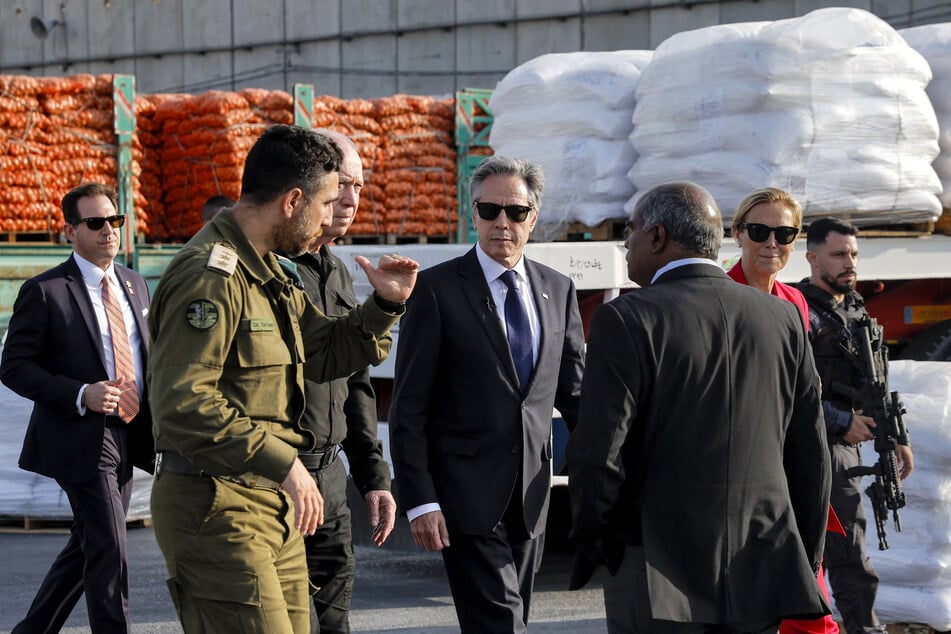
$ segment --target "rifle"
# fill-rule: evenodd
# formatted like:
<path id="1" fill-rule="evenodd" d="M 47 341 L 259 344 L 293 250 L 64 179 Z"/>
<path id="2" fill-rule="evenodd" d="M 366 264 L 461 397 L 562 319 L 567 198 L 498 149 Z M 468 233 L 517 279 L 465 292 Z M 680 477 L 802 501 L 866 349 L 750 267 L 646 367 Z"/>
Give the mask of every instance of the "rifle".
<path id="1" fill-rule="evenodd" d="M 880 550 L 888 549 L 885 526 L 889 511 L 892 512 L 896 533 L 902 530 L 899 509 L 905 506 L 906 501 L 898 471 L 895 449 L 898 444 L 908 445 L 908 432 L 902 417 L 906 411 L 897 391 L 889 391 L 887 383 L 888 351 L 882 337 L 882 329 L 875 320 L 867 315 L 853 322 L 859 341 L 854 345 L 854 339 L 840 345 L 860 372 L 863 378 L 859 387 L 853 388 L 834 381 L 833 390 L 849 396 L 865 416 L 871 417 L 876 423 L 874 430 L 874 449 L 880 456 L 875 465 L 854 467 L 848 471 L 850 476 L 872 475 L 875 479 L 866 490 L 872 504 Z"/>

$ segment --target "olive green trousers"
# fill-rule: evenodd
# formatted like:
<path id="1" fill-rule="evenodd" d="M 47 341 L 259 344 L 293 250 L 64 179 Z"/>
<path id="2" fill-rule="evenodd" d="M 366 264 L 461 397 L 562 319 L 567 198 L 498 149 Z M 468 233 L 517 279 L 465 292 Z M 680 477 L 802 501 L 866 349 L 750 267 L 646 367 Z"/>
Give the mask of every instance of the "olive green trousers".
<path id="1" fill-rule="evenodd" d="M 287 493 L 275 489 L 253 488 L 212 477 L 164 472 L 157 476 L 152 487 L 151 506 L 155 536 L 166 561 L 169 576 L 167 584 L 185 634 L 237 634 L 241 633 L 310 634 L 310 590 L 303 538 L 294 525 L 294 507 Z"/>

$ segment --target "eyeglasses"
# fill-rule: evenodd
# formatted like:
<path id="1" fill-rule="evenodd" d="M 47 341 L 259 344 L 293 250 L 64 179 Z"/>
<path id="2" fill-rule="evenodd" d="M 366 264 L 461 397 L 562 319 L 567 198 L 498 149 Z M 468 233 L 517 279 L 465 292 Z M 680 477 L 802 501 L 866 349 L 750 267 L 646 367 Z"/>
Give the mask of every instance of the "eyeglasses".
<path id="1" fill-rule="evenodd" d="M 475 201 L 474 204 L 480 218 L 490 221 L 495 220 L 503 210 L 511 222 L 520 223 L 525 221 L 532 210 L 532 206 L 516 205 L 500 205 L 488 202 Z"/>
<path id="2" fill-rule="evenodd" d="M 88 228 L 93 231 L 98 231 L 102 229 L 107 222 L 112 228 L 119 228 L 123 226 L 126 216 L 124 215 L 113 215 L 115 216 L 103 217 L 99 217 L 81 218 L 72 224 L 75 226 L 81 223 L 85 223 Z"/>
<path id="3" fill-rule="evenodd" d="M 737 229 L 745 229 L 751 240 L 760 243 L 768 240 L 770 233 L 774 233 L 777 244 L 787 245 L 793 242 L 796 238 L 801 229 L 788 226 L 782 226 L 772 227 L 764 224 L 756 223 L 741 223 L 737 225 Z"/>

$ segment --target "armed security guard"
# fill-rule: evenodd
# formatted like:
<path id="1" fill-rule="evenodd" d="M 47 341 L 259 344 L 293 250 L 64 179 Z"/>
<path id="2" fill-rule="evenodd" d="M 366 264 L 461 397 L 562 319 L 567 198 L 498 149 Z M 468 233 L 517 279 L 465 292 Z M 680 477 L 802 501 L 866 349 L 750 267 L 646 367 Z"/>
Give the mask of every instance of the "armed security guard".
<path id="1" fill-rule="evenodd" d="M 357 258 L 377 292 L 372 298 L 340 319 L 327 319 L 286 275 L 271 250 L 299 254 L 319 236 L 321 224 L 338 196 L 339 150 L 326 138 L 296 126 L 273 126 L 260 137 L 247 155 L 239 203 L 220 213 L 193 238 L 172 261 L 155 291 L 149 322 L 154 341 L 148 370 L 159 464 L 152 492 L 152 512 L 156 537 L 168 565 L 170 592 L 185 632 L 310 632 L 309 588 L 303 538 L 322 524 L 323 502 L 315 481 L 298 457 L 298 451 L 316 448 L 316 438 L 299 424 L 304 408 L 304 379 L 327 381 L 383 361 L 392 345 L 389 333 L 414 285 L 418 263 L 398 256 L 382 256 L 377 270 L 364 258 Z"/>
<path id="2" fill-rule="evenodd" d="M 836 604 L 848 633 L 886 631 L 873 610 L 879 579 L 866 551 L 866 517 L 862 506 L 861 471 L 868 473 L 870 469 L 861 467 L 860 443 L 874 439 L 876 425 L 886 423 L 872 418 L 855 397 L 869 377 L 865 377 L 856 359 L 863 342 L 859 332 L 869 317 L 860 294 L 856 292 L 858 247 L 856 238 L 858 231 L 853 225 L 831 218 L 822 218 L 812 222 L 808 228 L 806 256 L 811 268 L 811 277 L 803 280 L 798 286 L 806 298 L 810 311 L 810 328 L 815 360 L 822 382 L 823 411 L 829 436 L 833 475 L 831 504 L 846 530 L 846 536 L 830 532 L 826 539 L 824 559 Z M 905 479 L 913 470 L 913 456 L 905 434 L 894 448 L 900 478 Z M 885 342 L 865 340 L 874 347 L 882 346 Z M 876 332 L 868 337 L 880 336 L 880 328 L 871 328 Z"/>

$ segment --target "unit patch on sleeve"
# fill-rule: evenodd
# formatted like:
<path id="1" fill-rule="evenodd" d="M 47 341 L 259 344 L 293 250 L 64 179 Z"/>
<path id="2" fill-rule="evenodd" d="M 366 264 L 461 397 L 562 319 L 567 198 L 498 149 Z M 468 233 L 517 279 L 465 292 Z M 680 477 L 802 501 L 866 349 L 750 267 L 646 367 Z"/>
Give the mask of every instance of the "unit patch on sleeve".
<path id="1" fill-rule="evenodd" d="M 191 302 L 186 309 L 186 318 L 189 324 L 193 327 L 200 330 L 206 330 L 211 328 L 218 322 L 219 316 L 219 311 L 217 306 L 211 301 L 204 299 L 199 299 Z"/>

